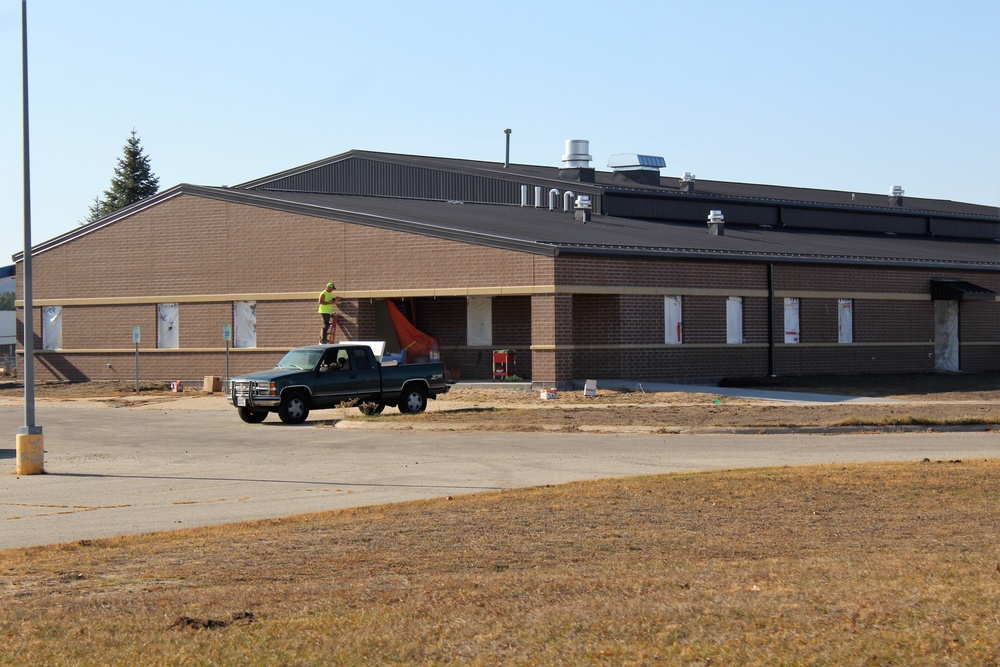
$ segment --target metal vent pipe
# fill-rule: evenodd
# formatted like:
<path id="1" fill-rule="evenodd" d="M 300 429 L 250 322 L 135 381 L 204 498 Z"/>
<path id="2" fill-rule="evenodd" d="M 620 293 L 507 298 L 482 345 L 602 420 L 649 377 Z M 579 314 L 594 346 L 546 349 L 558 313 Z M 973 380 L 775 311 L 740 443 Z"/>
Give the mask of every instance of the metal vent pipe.
<path id="1" fill-rule="evenodd" d="M 569 212 L 572 207 L 572 203 L 575 199 L 576 196 L 574 192 L 568 189 L 563 195 L 563 212 Z"/>

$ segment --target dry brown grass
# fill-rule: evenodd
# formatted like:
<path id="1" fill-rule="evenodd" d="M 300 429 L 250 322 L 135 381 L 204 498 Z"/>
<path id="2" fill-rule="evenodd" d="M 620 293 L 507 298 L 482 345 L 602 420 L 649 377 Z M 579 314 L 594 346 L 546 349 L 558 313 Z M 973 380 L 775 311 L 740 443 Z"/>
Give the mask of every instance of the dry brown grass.
<path id="1" fill-rule="evenodd" d="M 0 552 L 0 663 L 22 665 L 468 664 L 885 665 L 995 665 L 1000 663 L 1000 520 L 998 516 L 1000 459 L 724 471 L 599 481 L 360 509 L 219 527 Z"/>

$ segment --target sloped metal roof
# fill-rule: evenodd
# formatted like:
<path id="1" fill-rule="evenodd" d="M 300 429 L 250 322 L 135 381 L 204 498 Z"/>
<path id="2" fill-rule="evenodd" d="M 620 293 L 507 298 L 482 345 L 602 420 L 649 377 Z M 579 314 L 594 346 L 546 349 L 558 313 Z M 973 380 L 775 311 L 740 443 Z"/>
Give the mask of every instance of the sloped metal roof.
<path id="1" fill-rule="evenodd" d="M 180 195 L 202 196 L 465 242 L 539 254 L 601 254 L 742 259 L 758 261 L 874 264 L 1000 270 L 1000 243 L 992 233 L 1000 228 L 1000 211 L 995 207 L 905 197 L 902 207 L 887 207 L 887 196 L 697 180 L 695 194 L 681 193 L 678 179 L 662 178 L 660 187 L 623 183 L 610 173 L 596 172 L 594 184 L 559 179 L 559 168 L 453 159 L 352 151 L 233 187 L 179 185 L 101 219 L 34 246 L 33 252 L 40 252 L 122 220 L 139 211 Z M 681 219 L 645 214 L 642 205 L 624 216 L 602 215 L 598 206 L 590 223 L 577 222 L 572 213 L 515 205 L 513 193 L 527 182 L 598 195 L 626 193 L 639 203 L 644 195 L 670 198 L 672 210 L 687 210 Z M 302 186 L 317 183 L 316 173 L 339 168 L 340 184 L 363 184 L 369 175 L 359 167 L 377 165 L 394 173 L 410 168 L 445 174 L 434 186 L 478 193 L 499 203 L 471 203 L 465 198 L 448 199 L 429 196 L 416 181 L 404 185 L 416 194 L 408 197 L 328 193 Z M 841 219 L 862 218 L 861 228 L 879 228 L 869 221 L 900 220 L 903 227 L 889 225 L 880 231 L 923 227 L 928 233 L 895 235 L 847 230 Z M 702 209 L 717 202 L 730 199 L 724 236 L 708 235 Z M 977 228 L 958 239 L 935 236 L 935 226 L 957 224 Z M 783 211 L 787 219 L 773 226 L 770 220 Z M 798 223 L 808 217 L 810 226 Z"/>
<path id="2" fill-rule="evenodd" d="M 755 260 L 760 261 L 842 263 L 1000 270 L 1000 243 L 993 241 L 963 240 L 771 228 L 727 224 L 724 236 L 709 236 L 707 226 L 594 215 L 588 224 L 576 220 L 572 212 L 552 211 L 542 208 L 389 198 L 208 188 L 199 188 L 197 193 L 247 204 L 465 242 L 553 256 L 563 254 L 599 254 Z"/>
<path id="3" fill-rule="evenodd" d="M 904 196 L 899 203 L 891 203 L 888 193 L 880 194 L 696 179 L 691 193 L 681 191 L 681 177 L 661 177 L 659 186 L 640 185 L 611 172 L 595 171 L 594 184 L 559 178 L 560 167 L 517 164 L 505 168 L 503 164 L 483 161 L 398 154 L 353 150 L 338 155 L 235 186 L 242 189 L 268 189 L 275 184 L 352 159 L 367 160 L 423 169 L 436 170 L 522 182 L 529 181 L 548 184 L 554 187 L 581 189 L 594 188 L 610 191 L 644 193 L 652 195 L 674 195 L 703 196 L 749 200 L 835 206 L 863 210 L 876 210 L 892 213 L 932 213 L 980 217 L 1000 222 L 1000 207 L 943 200 Z M 298 190 L 294 186 L 279 189 Z"/>

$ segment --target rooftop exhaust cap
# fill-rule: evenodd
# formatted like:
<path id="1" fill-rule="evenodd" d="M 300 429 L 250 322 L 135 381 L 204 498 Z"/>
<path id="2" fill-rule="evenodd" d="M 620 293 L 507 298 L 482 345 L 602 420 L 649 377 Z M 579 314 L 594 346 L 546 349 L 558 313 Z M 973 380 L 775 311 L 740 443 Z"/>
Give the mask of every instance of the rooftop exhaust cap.
<path id="1" fill-rule="evenodd" d="M 697 176 L 690 172 L 684 172 L 683 176 L 680 180 L 679 187 L 681 191 L 689 193 L 694 191 L 694 184 Z"/>
<path id="2" fill-rule="evenodd" d="M 711 210 L 708 217 L 708 234 L 712 236 L 724 236 L 724 217 L 721 210 Z"/>
<path id="3" fill-rule="evenodd" d="M 893 185 L 890 190 L 889 197 L 889 202 L 893 205 L 902 206 L 903 202 L 903 198 L 904 190 L 901 186 L 897 185 Z"/>
<path id="4" fill-rule="evenodd" d="M 590 166 L 592 157 L 589 153 L 589 140 L 565 140 L 565 153 L 562 158 L 563 165 L 559 172 L 560 179 L 591 183 L 595 182 L 595 169 Z"/>
<path id="5" fill-rule="evenodd" d="M 578 195 L 575 201 L 575 219 L 586 223 L 591 220 L 592 212 L 592 204 L 589 195 Z"/>

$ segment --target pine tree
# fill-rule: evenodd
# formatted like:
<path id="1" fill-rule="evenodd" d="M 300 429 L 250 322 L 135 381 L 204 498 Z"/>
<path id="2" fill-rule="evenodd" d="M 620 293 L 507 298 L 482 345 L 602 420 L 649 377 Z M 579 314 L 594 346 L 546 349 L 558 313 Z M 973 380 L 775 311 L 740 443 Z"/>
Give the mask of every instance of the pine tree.
<path id="1" fill-rule="evenodd" d="M 139 139 L 134 128 L 123 149 L 123 156 L 118 158 L 110 188 L 104 191 L 103 198 L 96 197 L 90 208 L 85 222 L 92 222 L 155 194 L 158 190 L 159 180 L 151 171 L 149 157 L 143 154 Z"/>

